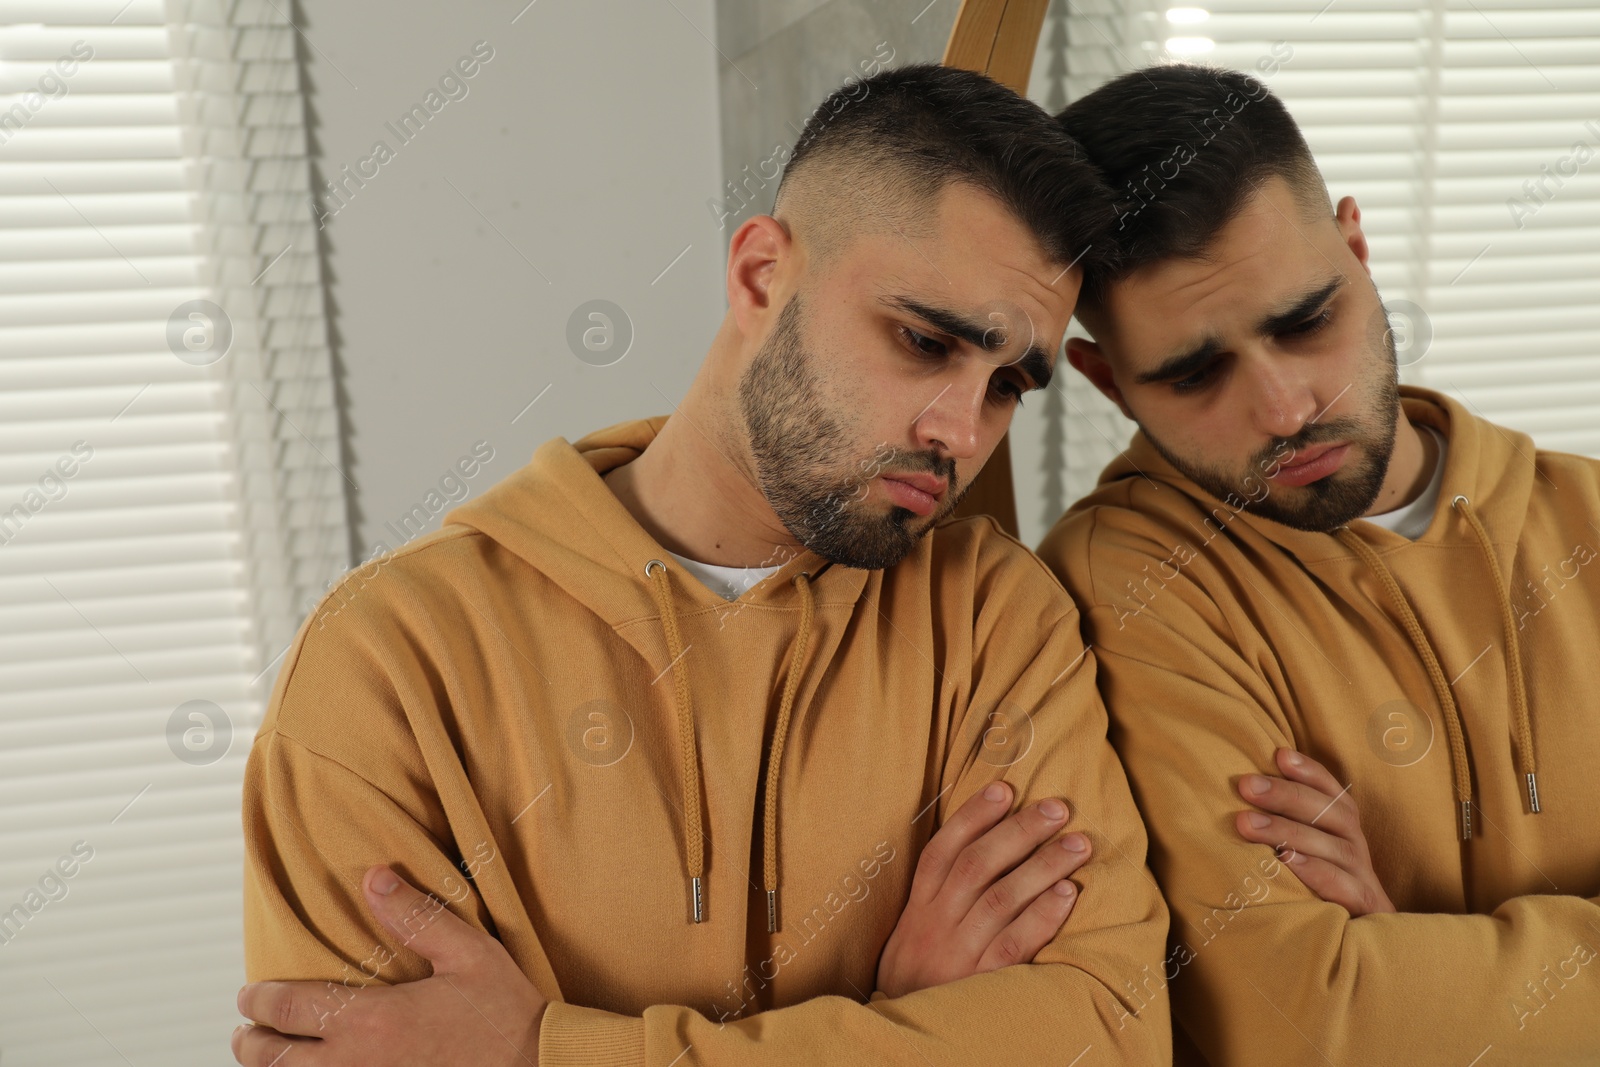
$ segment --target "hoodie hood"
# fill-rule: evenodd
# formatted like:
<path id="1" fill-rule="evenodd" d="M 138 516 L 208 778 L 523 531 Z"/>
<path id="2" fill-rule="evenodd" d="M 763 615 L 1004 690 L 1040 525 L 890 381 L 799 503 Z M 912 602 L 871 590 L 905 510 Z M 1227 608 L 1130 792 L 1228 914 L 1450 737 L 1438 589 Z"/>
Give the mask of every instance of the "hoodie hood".
<path id="1" fill-rule="evenodd" d="M 1102 488 L 1130 478 L 1145 478 L 1183 493 L 1226 524 L 1241 523 L 1299 560 L 1308 569 L 1356 560 L 1378 581 L 1394 622 L 1401 628 L 1428 674 L 1445 728 L 1462 839 L 1472 838 L 1473 778 L 1466 733 L 1449 677 L 1413 603 L 1391 571 L 1388 559 L 1402 552 L 1472 543 L 1480 557 L 1480 573 L 1462 580 L 1487 585 L 1493 595 L 1481 605 L 1500 614 L 1507 685 L 1506 700 L 1514 721 L 1511 742 L 1530 813 L 1540 812 L 1533 727 L 1519 637 L 1521 625 L 1507 578 L 1512 573 L 1537 477 L 1547 477 L 1537 468 L 1535 447 L 1529 436 L 1472 417 L 1461 404 L 1441 393 L 1413 386 L 1400 386 L 1403 416 L 1413 424 L 1432 427 L 1448 441 L 1438 502 L 1431 523 L 1416 541 L 1362 519 L 1330 532 L 1302 531 L 1245 510 L 1250 499 L 1261 499 L 1269 489 L 1264 479 L 1242 487 L 1239 495 L 1220 500 L 1182 474 L 1157 451 L 1141 428 L 1128 449 L 1100 475 Z"/>
<path id="2" fill-rule="evenodd" d="M 444 520 L 478 530 L 543 572 L 572 597 L 615 628 L 656 615 L 658 609 L 643 571 L 648 560 L 660 558 L 684 581 L 673 584 L 677 602 L 684 607 L 728 607 L 728 602 L 680 569 L 603 482 L 602 475 L 638 457 L 667 423 L 665 415 L 628 421 L 594 431 L 573 442 L 557 436 L 538 447 L 531 462 L 447 514 Z M 803 548 L 772 575 L 749 590 L 739 601 L 794 605 L 799 601 L 791 579 L 801 571 L 813 574 L 817 591 L 838 595 L 863 586 L 867 571 L 837 566 L 812 551 Z M 654 651 L 629 637 L 643 655 Z M 549 506 L 554 493 L 566 506 Z"/>
<path id="3" fill-rule="evenodd" d="M 664 660 L 658 680 L 670 671 L 677 722 L 677 745 L 681 770 L 684 866 L 689 883 L 690 920 L 702 923 L 706 914 L 707 830 L 702 805 L 703 781 L 691 671 L 678 621 L 681 610 L 732 609 L 725 600 L 687 572 L 649 535 L 602 480 L 605 473 L 638 457 L 660 432 L 668 415 L 624 422 L 588 434 L 573 444 L 558 436 L 537 449 L 531 462 L 477 499 L 451 511 L 444 520 L 482 532 L 551 578 L 561 589 L 612 627 L 648 661 Z M 796 694 L 809 649 L 816 597 L 825 592 L 832 600 L 857 598 L 866 583 L 867 571 L 839 566 L 803 548 L 738 599 L 741 606 L 800 607 L 800 615 L 767 759 L 761 814 L 769 933 L 777 930 L 779 801 L 784 749 Z M 651 619 L 655 628 L 629 624 Z M 548 506 L 553 494 L 564 506 Z"/>
<path id="4" fill-rule="evenodd" d="M 1460 528 L 1453 523 L 1448 505 L 1457 496 L 1466 496 L 1497 544 L 1497 559 L 1504 570 L 1509 571 L 1528 510 L 1530 496 L 1536 479 L 1534 442 L 1527 435 L 1473 418 L 1464 406 L 1448 396 L 1416 386 L 1400 386 L 1402 410 L 1407 420 L 1436 429 L 1449 442 L 1440 493 L 1441 504 L 1427 530 L 1415 541 L 1361 520 L 1352 523 L 1372 545 L 1381 548 L 1459 540 Z M 1261 534 L 1308 564 L 1349 556 L 1330 533 L 1301 531 L 1247 511 L 1237 511 L 1241 500 L 1221 501 L 1182 474 L 1156 450 L 1143 430 L 1138 430 L 1129 447 L 1103 471 L 1097 483 L 1102 486 L 1141 476 L 1177 489 L 1208 508 L 1224 507 Z"/>

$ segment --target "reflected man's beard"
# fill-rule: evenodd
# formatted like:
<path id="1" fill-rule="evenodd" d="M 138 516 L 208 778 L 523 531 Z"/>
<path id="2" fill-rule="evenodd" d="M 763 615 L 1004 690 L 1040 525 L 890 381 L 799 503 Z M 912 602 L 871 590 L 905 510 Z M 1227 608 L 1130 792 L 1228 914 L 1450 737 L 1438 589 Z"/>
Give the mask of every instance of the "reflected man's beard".
<path id="1" fill-rule="evenodd" d="M 1293 437 L 1275 439 L 1241 471 L 1228 472 L 1178 457 L 1145 427 L 1144 432 L 1158 452 L 1185 476 L 1213 496 L 1230 505 L 1296 529 L 1313 532 L 1330 532 L 1365 514 L 1379 494 L 1391 460 L 1400 410 L 1397 363 L 1392 331 L 1384 328 L 1380 336 L 1369 337 L 1371 358 L 1363 374 L 1366 395 L 1360 416 L 1346 416 L 1326 423 L 1309 422 Z M 1267 480 L 1279 468 L 1293 464 L 1295 455 L 1319 443 L 1346 442 L 1351 446 L 1350 457 L 1337 472 L 1304 486 L 1281 485 Z M 1384 317 L 1373 318 L 1382 327 Z"/>
<path id="2" fill-rule="evenodd" d="M 908 509 L 893 504 L 884 512 L 866 499 L 870 481 L 883 472 L 921 470 L 946 475 L 952 488 L 955 484 L 953 465 L 930 467 L 921 455 L 882 449 L 858 462 L 838 455 L 852 438 L 834 417 L 815 376 L 801 337 L 802 305 L 798 294 L 787 303 L 739 382 L 738 397 L 761 490 L 783 526 L 806 548 L 835 563 L 861 569 L 881 569 L 896 565 L 908 555 L 922 535 L 952 510 L 964 494 L 946 490 L 941 509 L 924 519 Z"/>

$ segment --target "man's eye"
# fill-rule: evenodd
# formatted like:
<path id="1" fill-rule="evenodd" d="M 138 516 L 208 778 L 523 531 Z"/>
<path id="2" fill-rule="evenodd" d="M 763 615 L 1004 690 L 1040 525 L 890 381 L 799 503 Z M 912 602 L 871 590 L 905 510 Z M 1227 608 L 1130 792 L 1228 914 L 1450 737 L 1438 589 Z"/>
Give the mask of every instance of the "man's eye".
<path id="1" fill-rule="evenodd" d="M 913 351 L 929 361 L 943 360 L 950 354 L 947 344 L 899 324 L 897 331 L 903 342 Z M 1021 407 L 1023 394 L 1028 391 L 1028 386 L 998 374 L 991 379 L 991 388 L 1001 402 L 1010 401 Z"/>
<path id="2" fill-rule="evenodd" d="M 1023 396 L 1027 389 L 1008 378 L 996 376 L 993 380 L 999 393 L 1002 398 L 1008 398 L 1015 402 L 1018 407 L 1023 406 Z"/>
<path id="3" fill-rule="evenodd" d="M 1186 378 L 1170 382 L 1169 386 L 1176 392 L 1181 394 L 1194 392 L 1205 386 L 1212 376 L 1215 368 L 1214 362 L 1201 368 Z"/>
<path id="4" fill-rule="evenodd" d="M 941 342 L 902 325 L 898 329 L 903 339 L 914 349 L 926 356 L 942 357 L 948 354 L 948 348 Z"/>
<path id="5" fill-rule="evenodd" d="M 1325 309 L 1317 315 L 1284 331 L 1283 336 L 1307 336 L 1316 333 L 1328 325 L 1331 320 L 1332 313 L 1331 309 Z"/>

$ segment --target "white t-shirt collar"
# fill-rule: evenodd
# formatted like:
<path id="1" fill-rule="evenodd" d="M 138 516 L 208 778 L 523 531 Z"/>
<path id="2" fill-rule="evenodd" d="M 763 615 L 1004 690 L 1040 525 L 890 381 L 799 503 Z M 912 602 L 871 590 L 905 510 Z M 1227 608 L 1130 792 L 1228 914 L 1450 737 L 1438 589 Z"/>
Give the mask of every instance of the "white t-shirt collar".
<path id="1" fill-rule="evenodd" d="M 780 569 L 780 565 L 765 567 L 734 567 L 709 564 L 694 560 L 673 552 L 665 550 L 688 571 L 714 592 L 730 601 L 736 600 L 752 586 Z"/>
<path id="2" fill-rule="evenodd" d="M 1448 447 L 1447 439 L 1431 427 L 1423 427 L 1434 436 L 1438 444 L 1438 453 L 1431 479 L 1422 493 L 1411 503 L 1384 513 L 1363 517 L 1368 521 L 1397 533 L 1411 540 L 1415 540 L 1422 535 L 1430 524 L 1438 503 Z"/>

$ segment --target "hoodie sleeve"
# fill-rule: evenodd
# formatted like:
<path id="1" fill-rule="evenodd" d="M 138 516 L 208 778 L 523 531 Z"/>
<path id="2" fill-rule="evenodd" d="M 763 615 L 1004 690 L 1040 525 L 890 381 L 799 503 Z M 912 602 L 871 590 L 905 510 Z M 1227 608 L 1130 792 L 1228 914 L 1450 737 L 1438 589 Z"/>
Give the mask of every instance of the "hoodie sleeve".
<path id="1" fill-rule="evenodd" d="M 1230 638 L 1216 607 L 1185 585 L 1162 590 L 1159 612 L 1131 614 L 1093 601 L 1096 577 L 1132 573 L 1155 560 L 1129 531 L 1084 533 L 1085 521 L 1067 537 L 1054 532 L 1039 549 L 1087 611 L 1085 630 L 1099 656 L 1100 686 L 1112 719 L 1112 733 L 1151 835 L 1151 863 L 1171 907 L 1173 948 L 1167 972 L 1177 1020 L 1210 1062 L 1248 1067 L 1282 1062 L 1475 1064 L 1491 1047 L 1501 1063 L 1592 1064 L 1599 1046 L 1600 982 L 1590 964 L 1600 943 L 1600 910 L 1593 899 L 1553 895 L 1514 897 L 1490 914 L 1399 913 L 1358 917 L 1316 896 L 1265 846 L 1246 841 L 1235 832 L 1234 815 L 1247 806 L 1233 788 L 1244 773 L 1277 774 L 1272 758 L 1277 747 L 1298 747 L 1282 706 L 1256 664 Z"/>
<path id="2" fill-rule="evenodd" d="M 950 654 L 972 657 L 971 684 L 943 764 L 939 821 L 992 781 L 1003 778 L 1016 789 L 1018 808 L 1053 795 L 1066 800 L 1071 815 L 1064 831 L 1083 831 L 1092 841 L 1093 857 L 1073 878 L 1083 890 L 1062 931 L 1027 964 L 1015 965 L 892 998 L 871 990 L 858 990 L 859 998 L 827 996 L 720 1024 L 685 1006 L 658 1005 L 633 1018 L 555 1002 L 542 1020 L 540 1064 L 663 1067 L 673 1064 L 804 1066 L 826 1063 L 1019 1065 L 1085 1062 L 1151 1065 L 1171 1062 L 1171 1025 L 1167 1000 L 1152 994 L 1161 981 L 1167 929 L 1166 906 L 1145 864 L 1146 837 L 1121 766 L 1107 739 L 1107 718 L 1096 687 L 1096 657 L 1082 642 L 1077 611 L 1057 580 L 1026 548 L 986 521 L 992 532 L 980 535 L 971 647 Z"/>
<path id="3" fill-rule="evenodd" d="M 367 869 L 386 862 L 412 884 L 439 898 L 468 924 L 494 935 L 494 921 L 468 872 L 491 878 L 499 873 L 487 835 L 458 841 L 417 743 L 392 676 L 375 650 L 388 637 L 373 637 L 369 626 L 350 625 L 354 610 L 335 625 L 325 625 L 337 613 L 331 593 L 301 627 L 289 649 L 247 761 L 242 790 L 244 951 L 246 980 L 328 981 L 330 1006 L 365 984 L 392 985 L 430 977 L 431 963 L 401 943 L 371 913 L 361 885 Z"/>

